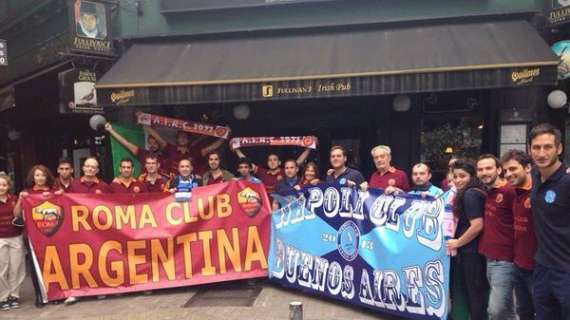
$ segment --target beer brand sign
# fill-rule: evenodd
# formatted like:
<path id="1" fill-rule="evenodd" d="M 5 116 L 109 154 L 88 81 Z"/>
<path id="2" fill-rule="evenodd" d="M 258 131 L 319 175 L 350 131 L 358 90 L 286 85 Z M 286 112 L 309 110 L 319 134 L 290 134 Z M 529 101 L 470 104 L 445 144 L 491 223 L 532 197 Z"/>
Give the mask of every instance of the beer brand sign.
<path id="1" fill-rule="evenodd" d="M 526 69 L 519 71 L 513 71 L 511 75 L 512 82 L 518 85 L 526 84 L 532 82 L 535 78 L 540 76 L 540 68 L 536 67 L 538 68 L 532 68 Z"/>

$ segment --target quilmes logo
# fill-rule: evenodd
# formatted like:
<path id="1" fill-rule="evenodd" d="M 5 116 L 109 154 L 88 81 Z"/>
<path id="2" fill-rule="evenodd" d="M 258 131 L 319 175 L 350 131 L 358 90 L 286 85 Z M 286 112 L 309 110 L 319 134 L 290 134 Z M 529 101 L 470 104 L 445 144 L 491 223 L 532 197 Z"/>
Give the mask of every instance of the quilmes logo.
<path id="1" fill-rule="evenodd" d="M 357 225 L 352 221 L 346 221 L 339 229 L 337 235 L 337 248 L 340 254 L 345 260 L 349 261 L 353 261 L 358 256 L 358 252 L 360 237 L 360 232 Z"/>
<path id="2" fill-rule="evenodd" d="M 532 69 L 526 69 L 519 72 L 516 71 L 512 72 L 511 79 L 512 77 L 512 82 L 518 85 L 528 83 L 533 81 L 536 76 L 537 78 L 540 74 L 540 68 L 534 68 Z"/>
<path id="3" fill-rule="evenodd" d="M 266 98 L 269 98 L 274 96 L 274 90 L 273 85 L 262 85 L 262 96 Z"/>
<path id="4" fill-rule="evenodd" d="M 123 104 L 129 102 L 135 95 L 135 91 L 133 90 L 120 90 L 122 91 L 114 92 L 112 93 L 110 98 L 111 98 L 112 103 L 119 104 Z"/>
<path id="5" fill-rule="evenodd" d="M 47 200 L 38 206 L 32 209 L 32 219 L 35 225 L 41 233 L 48 237 L 50 237 L 56 233 L 60 227 L 63 221 L 63 211 L 61 207 L 52 203 Z"/>
<path id="6" fill-rule="evenodd" d="M 237 195 L 237 199 L 240 206 L 246 213 L 250 217 L 254 217 L 260 211 L 261 207 L 261 198 L 259 193 L 249 187 L 247 187 L 241 191 Z"/>

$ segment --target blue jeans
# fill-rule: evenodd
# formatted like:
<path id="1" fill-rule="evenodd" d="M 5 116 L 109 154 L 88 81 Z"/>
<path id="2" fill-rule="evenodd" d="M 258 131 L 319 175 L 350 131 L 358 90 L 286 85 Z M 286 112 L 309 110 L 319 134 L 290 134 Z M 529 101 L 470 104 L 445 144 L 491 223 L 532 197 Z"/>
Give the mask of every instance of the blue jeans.
<path id="1" fill-rule="evenodd" d="M 491 259 L 487 259 L 487 277 L 491 290 L 490 292 L 488 308 L 489 320 L 514 320 L 515 318 L 513 302 L 513 294 L 514 264 L 511 262 Z"/>
<path id="2" fill-rule="evenodd" d="M 518 315 L 520 320 L 534 320 L 533 293 L 533 271 L 521 268 L 515 265 L 514 280 L 514 287 L 516 302 L 516 312 Z"/>
<path id="3" fill-rule="evenodd" d="M 534 271 L 533 286 L 535 300 L 536 320 L 566 320 L 570 319 L 570 272 L 551 269 L 542 265 L 537 264 Z"/>

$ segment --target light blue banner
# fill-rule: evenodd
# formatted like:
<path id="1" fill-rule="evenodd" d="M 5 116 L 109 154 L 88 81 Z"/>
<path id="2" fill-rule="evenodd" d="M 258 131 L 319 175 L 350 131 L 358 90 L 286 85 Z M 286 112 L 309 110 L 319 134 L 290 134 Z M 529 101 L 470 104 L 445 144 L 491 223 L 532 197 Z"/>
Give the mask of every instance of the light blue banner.
<path id="1" fill-rule="evenodd" d="M 269 258 L 269 276 L 271 280 L 285 286 L 345 301 L 354 304 L 413 319 L 447 319 L 449 291 L 449 257 L 446 253 L 444 230 L 445 199 L 427 199 L 414 195 L 404 195 L 398 196 L 384 195 L 382 190 L 372 189 L 365 193 L 352 188 L 322 185 L 305 189 L 296 200 L 290 198 L 288 203 L 272 214 L 271 244 Z"/>

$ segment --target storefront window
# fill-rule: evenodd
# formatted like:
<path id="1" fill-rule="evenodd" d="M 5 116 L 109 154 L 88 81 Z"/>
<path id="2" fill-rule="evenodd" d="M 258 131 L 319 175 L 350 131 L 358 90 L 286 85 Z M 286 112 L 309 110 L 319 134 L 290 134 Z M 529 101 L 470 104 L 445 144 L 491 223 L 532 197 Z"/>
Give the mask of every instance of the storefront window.
<path id="1" fill-rule="evenodd" d="M 436 118 L 427 118 L 422 121 L 421 140 L 421 161 L 430 164 L 434 173 L 443 173 L 447 171 L 447 165 L 448 161 L 452 155 L 463 157 L 475 158 L 480 154 L 482 139 L 482 133 L 484 126 L 482 120 L 478 117 L 464 117 L 453 119 L 443 116 Z"/>

